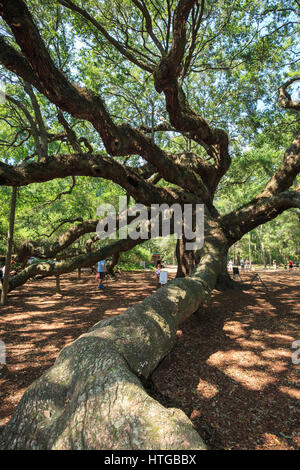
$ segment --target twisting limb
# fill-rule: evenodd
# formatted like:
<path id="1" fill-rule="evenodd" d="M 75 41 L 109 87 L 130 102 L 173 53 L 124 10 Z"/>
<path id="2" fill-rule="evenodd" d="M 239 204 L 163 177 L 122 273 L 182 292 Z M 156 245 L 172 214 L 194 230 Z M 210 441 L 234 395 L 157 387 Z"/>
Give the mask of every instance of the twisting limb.
<path id="1" fill-rule="evenodd" d="M 292 185 L 297 175 L 300 171 L 300 129 L 296 134 L 291 144 L 288 148 L 285 153 L 281 164 L 279 168 L 270 179 L 264 189 L 258 197 L 265 197 L 269 196 L 274 195 L 287 189 Z"/>
<path id="2" fill-rule="evenodd" d="M 292 100 L 291 95 L 288 93 L 287 88 L 292 84 L 298 81 L 300 81 L 300 76 L 294 76 L 285 82 L 279 89 L 279 100 L 280 104 L 283 108 L 293 110 L 300 111 L 300 100 Z"/>
<path id="3" fill-rule="evenodd" d="M 253 199 L 250 203 L 241 208 L 226 215 L 221 218 L 220 221 L 230 245 L 231 245 L 240 239 L 244 235 L 256 227 L 265 223 L 273 219 L 286 210 L 292 208 L 300 208 L 300 192 L 298 188 L 297 192 L 291 190 L 277 193 L 274 195 L 267 197 L 261 197 Z"/>
<path id="4" fill-rule="evenodd" d="M 70 0 L 58 0 L 59 3 L 69 9 L 80 14 L 84 18 L 98 30 L 108 42 L 112 44 L 125 58 L 142 69 L 151 73 L 154 69 L 149 58 L 147 63 L 145 60 L 139 59 L 133 54 L 129 50 L 125 45 L 118 41 L 111 35 L 108 32 L 96 19 L 89 15 L 87 11 L 80 7 Z"/>
<path id="5" fill-rule="evenodd" d="M 11 52 L 11 47 L 4 42 L 2 44 L 3 48 L 0 59 L 5 66 L 12 69 L 21 76 L 31 68 L 33 72 L 32 80 L 35 87 L 36 85 L 35 77 L 38 77 L 38 88 L 45 96 L 62 109 L 79 118 L 85 119 L 91 122 L 100 135 L 108 153 L 112 155 L 128 155 L 137 154 L 142 156 L 159 170 L 166 180 L 185 188 L 198 195 L 206 204 L 211 204 L 211 199 L 206 186 L 201 177 L 194 172 L 185 172 L 184 178 L 181 166 L 175 164 L 171 157 L 142 133 L 132 128 L 128 125 L 116 125 L 109 114 L 102 99 L 94 94 L 89 90 L 81 88 L 69 82 L 65 76 L 54 64 L 28 9 L 22 0 L 16 0 L 12 3 L 7 0 L 2 0 L 0 7 L 0 14 L 11 28 L 16 40 L 26 57 L 25 63 L 19 60 L 19 53 Z M 182 16 L 185 18 L 194 2 L 181 1 L 174 14 L 174 23 L 176 32 L 174 32 L 174 43 L 169 55 L 177 57 L 181 47 L 178 43 L 181 36 L 178 30 Z"/>
<path id="6" fill-rule="evenodd" d="M 120 185 L 131 195 L 143 204 L 169 202 L 173 204 L 177 198 L 176 191 L 171 188 L 158 188 L 146 181 L 130 168 L 125 166 L 106 156 L 99 154 L 79 154 L 57 155 L 47 157 L 41 162 L 26 162 L 16 166 L 8 165 L 0 161 L 0 185 L 16 185 L 20 186 L 27 185 L 33 182 L 38 182 L 49 181 L 56 178 L 64 178 L 67 176 L 84 176 L 103 177 L 115 182 Z M 191 200 L 196 199 L 191 194 Z"/>

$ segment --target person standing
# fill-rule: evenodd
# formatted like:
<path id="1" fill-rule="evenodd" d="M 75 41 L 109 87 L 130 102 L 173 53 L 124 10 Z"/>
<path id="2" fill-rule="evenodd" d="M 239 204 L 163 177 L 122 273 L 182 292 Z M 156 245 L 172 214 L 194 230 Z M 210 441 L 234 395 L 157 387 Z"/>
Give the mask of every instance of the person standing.
<path id="1" fill-rule="evenodd" d="M 161 261 L 159 260 L 157 260 L 156 267 L 155 275 L 156 277 L 156 287 L 158 288 L 160 287 L 160 283 L 159 283 L 161 268 L 162 268 Z"/>
<path id="2" fill-rule="evenodd" d="M 291 259 L 289 262 L 289 269 L 290 271 L 293 267 L 293 263 Z"/>
<path id="3" fill-rule="evenodd" d="M 228 265 L 228 270 L 231 271 L 233 270 L 233 261 L 231 260 L 229 260 Z"/>
<path id="4" fill-rule="evenodd" d="M 99 279 L 98 289 L 104 289 L 103 283 L 104 277 L 105 279 L 106 268 L 106 264 L 105 260 L 100 260 L 97 264 L 97 279 Z"/>
<path id="5" fill-rule="evenodd" d="M 273 269 L 276 270 L 277 269 L 277 265 L 276 260 L 273 260 Z"/>
<path id="6" fill-rule="evenodd" d="M 244 259 L 241 259 L 240 266 L 241 264 L 241 269 L 244 270 L 245 263 Z"/>

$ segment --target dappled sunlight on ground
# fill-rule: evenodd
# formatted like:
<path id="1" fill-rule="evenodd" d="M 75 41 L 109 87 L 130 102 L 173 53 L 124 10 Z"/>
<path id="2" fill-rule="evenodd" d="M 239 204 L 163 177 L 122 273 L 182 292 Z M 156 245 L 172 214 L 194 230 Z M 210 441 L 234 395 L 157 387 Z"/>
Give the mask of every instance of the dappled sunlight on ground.
<path id="1" fill-rule="evenodd" d="M 300 366 L 292 363 L 292 342 L 300 338 L 300 271 L 291 273 L 279 272 L 260 273 L 269 290 L 266 292 L 261 283 L 257 280 L 249 290 L 240 291 L 214 292 L 212 303 L 204 307 L 200 315 L 194 315 L 178 329 L 175 348 L 153 375 L 153 380 L 163 397 L 163 404 L 182 408 L 192 420 L 204 440 L 214 449 L 300 449 Z M 124 312 L 127 308 L 155 291 L 154 272 L 123 273 L 117 281 L 107 281 L 105 290 L 99 292 L 95 276 L 84 273 L 81 281 L 74 274 L 61 276 L 62 295 L 55 295 L 55 278 L 32 282 L 10 294 L 8 306 L 1 308 L 0 323 L 0 338 L 7 344 L 7 361 L 8 371 L 0 379 L 0 429 L 10 418 L 17 403 L 29 385 L 52 365 L 60 350 L 101 320 Z M 246 283 L 251 275 L 245 273 L 242 278 Z"/>
<path id="2" fill-rule="evenodd" d="M 201 435 L 213 448 L 238 449 L 300 449 L 300 366 L 292 363 L 292 342 L 300 338 L 300 271 L 291 273 L 260 273 L 268 288 L 267 292 L 259 281 L 255 282 L 250 290 L 219 292 L 214 292 L 212 304 L 203 309 L 202 315 L 194 315 L 181 327 L 175 347 L 168 358 L 153 375 L 154 382 L 170 406 L 178 406 L 190 416 Z M 247 282 L 252 276 L 245 273 L 242 279 Z"/>

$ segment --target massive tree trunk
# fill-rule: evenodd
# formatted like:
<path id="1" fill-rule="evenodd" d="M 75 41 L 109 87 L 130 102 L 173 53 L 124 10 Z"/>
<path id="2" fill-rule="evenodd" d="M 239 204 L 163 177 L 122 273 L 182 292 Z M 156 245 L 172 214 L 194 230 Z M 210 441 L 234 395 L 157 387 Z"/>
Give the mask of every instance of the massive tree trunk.
<path id="1" fill-rule="evenodd" d="M 205 444 L 195 430 L 191 422 L 181 410 L 165 408 L 148 395 L 141 382 L 141 378 L 147 378 L 170 351 L 174 344 L 179 324 L 199 309 L 214 287 L 221 270 L 227 244 L 220 230 L 214 226 L 212 235 L 207 240 L 201 254 L 201 261 L 190 277 L 173 280 L 141 303 L 133 306 L 120 316 L 102 321 L 61 351 L 53 367 L 29 387 L 20 402 L 13 417 L 6 427 L 1 437 L 0 449 L 206 449 Z"/>

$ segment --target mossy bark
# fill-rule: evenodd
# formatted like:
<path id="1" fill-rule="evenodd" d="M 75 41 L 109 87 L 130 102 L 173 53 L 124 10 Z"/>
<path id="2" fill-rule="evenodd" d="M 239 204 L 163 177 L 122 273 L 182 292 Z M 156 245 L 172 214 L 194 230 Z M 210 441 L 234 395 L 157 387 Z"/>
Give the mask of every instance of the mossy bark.
<path id="1" fill-rule="evenodd" d="M 147 394 L 140 380 L 149 376 L 174 345 L 178 325 L 199 308 L 214 287 L 222 266 L 222 247 L 209 247 L 203 254 L 201 262 L 191 277 L 172 281 L 139 304 L 133 306 L 120 316 L 99 322 L 86 333 L 61 351 L 53 367 L 28 388 L 1 437 L 0 449 L 188 449 L 206 449 L 205 445 L 188 418 L 181 410 L 165 408 Z"/>

